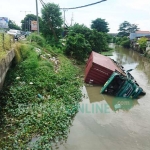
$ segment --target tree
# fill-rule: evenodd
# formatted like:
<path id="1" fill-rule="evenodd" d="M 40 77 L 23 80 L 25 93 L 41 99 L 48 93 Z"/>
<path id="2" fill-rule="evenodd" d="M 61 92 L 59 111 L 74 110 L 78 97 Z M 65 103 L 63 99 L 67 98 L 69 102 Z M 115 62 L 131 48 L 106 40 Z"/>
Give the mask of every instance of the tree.
<path id="1" fill-rule="evenodd" d="M 76 24 L 70 28 L 69 31 L 70 35 L 74 36 L 76 34 L 82 34 L 87 41 L 88 41 L 91 46 L 91 49 L 96 52 L 108 51 L 106 50 L 108 50 L 107 35 L 106 33 L 98 32 L 98 31 L 94 29 L 94 30 L 89 29 L 89 28 L 82 24 L 83 25 Z"/>
<path id="2" fill-rule="evenodd" d="M 91 47 L 89 43 L 84 37 L 83 35 L 79 33 L 80 34 L 75 34 L 74 36 L 70 35 L 68 35 L 68 37 L 66 41 L 66 45 L 65 52 L 66 54 L 71 56 L 80 61 L 84 61 L 87 57 L 89 53 L 90 51 L 91 53 Z"/>
<path id="3" fill-rule="evenodd" d="M 116 37 L 115 42 L 117 45 L 120 45 L 124 47 L 125 48 L 130 48 L 130 39 L 126 36 L 122 37 Z"/>
<path id="4" fill-rule="evenodd" d="M 123 41 L 122 41 L 120 45 L 124 47 L 125 48 L 130 48 L 130 41 L 131 40 L 127 39 Z"/>
<path id="5" fill-rule="evenodd" d="M 95 29 L 99 32 L 107 32 L 105 33 L 109 32 L 108 23 L 104 20 L 106 19 L 97 18 L 97 19 L 92 21 L 91 28 L 94 29 Z"/>
<path id="6" fill-rule="evenodd" d="M 140 52 L 143 53 L 146 51 L 147 42 L 147 38 L 145 37 L 141 37 L 138 41 L 140 48 Z"/>
<path id="7" fill-rule="evenodd" d="M 118 32 L 119 30 L 118 36 L 123 36 L 121 37 L 125 36 L 129 36 L 130 33 L 134 33 L 135 31 L 139 30 L 138 26 L 135 24 L 131 24 L 127 21 L 125 21 L 119 25 L 119 27 Z"/>
<path id="8" fill-rule="evenodd" d="M 62 29 L 61 27 L 63 22 L 62 18 L 62 14 L 60 10 L 59 6 L 53 3 L 47 3 L 45 7 L 42 10 L 42 19 L 43 23 L 42 27 L 42 32 L 44 36 L 47 40 L 52 41 L 55 39 L 56 42 L 59 38 L 60 38 L 62 33 Z"/>
<path id="9" fill-rule="evenodd" d="M 37 20 L 37 16 L 33 14 L 27 14 L 23 20 L 21 21 L 22 25 L 22 30 L 25 31 L 31 31 L 31 21 L 36 21 Z M 40 17 L 39 18 L 39 28 L 41 31 L 42 27 L 42 21 Z"/>
<path id="10" fill-rule="evenodd" d="M 21 29 L 14 21 L 10 20 L 9 20 L 8 24 L 10 30 L 11 29 L 21 30 Z"/>
<path id="11" fill-rule="evenodd" d="M 98 32 L 97 30 L 93 30 L 92 29 L 91 34 L 88 39 L 89 42 L 92 48 L 92 50 L 99 53 L 103 51 L 108 51 L 109 50 L 107 40 L 107 34 L 106 33 Z"/>
<path id="12" fill-rule="evenodd" d="M 91 35 L 92 30 L 91 30 L 83 24 L 81 24 L 81 25 L 77 23 L 75 24 L 69 28 L 69 34 L 73 36 L 76 34 L 81 34 L 85 36 L 83 37 L 87 40 L 89 40 L 89 36 Z"/>

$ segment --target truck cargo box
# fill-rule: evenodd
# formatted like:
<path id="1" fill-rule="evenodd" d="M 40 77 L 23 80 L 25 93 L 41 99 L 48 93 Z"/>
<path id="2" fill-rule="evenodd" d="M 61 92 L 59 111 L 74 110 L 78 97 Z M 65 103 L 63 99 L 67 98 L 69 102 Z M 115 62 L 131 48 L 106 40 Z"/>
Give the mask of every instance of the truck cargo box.
<path id="1" fill-rule="evenodd" d="M 117 71 L 122 74 L 125 75 L 125 74 L 122 68 L 118 66 L 117 65 L 113 60 L 106 56 L 104 56 L 98 53 L 92 51 L 92 52 L 87 62 L 85 72 L 85 77 L 84 79 L 85 83 L 90 83 L 100 85 L 104 85 L 106 81 L 107 81 L 114 71 Z"/>

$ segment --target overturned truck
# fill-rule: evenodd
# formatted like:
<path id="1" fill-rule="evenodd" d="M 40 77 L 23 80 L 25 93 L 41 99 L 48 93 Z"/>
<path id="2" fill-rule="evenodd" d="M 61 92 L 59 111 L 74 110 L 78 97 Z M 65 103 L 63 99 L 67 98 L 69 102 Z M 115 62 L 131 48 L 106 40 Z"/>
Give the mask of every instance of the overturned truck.
<path id="1" fill-rule="evenodd" d="M 114 95 L 118 97 L 135 98 L 136 98 L 140 95 L 142 95 L 146 94 L 143 90 L 138 84 L 130 73 L 132 70 L 124 71 L 123 67 L 113 60 L 108 57 L 102 55 L 95 52 L 92 52 L 89 58 L 86 66 L 84 82 L 87 83 L 99 85 L 103 85 L 102 90 L 101 88 L 101 93 L 109 94 Z"/>

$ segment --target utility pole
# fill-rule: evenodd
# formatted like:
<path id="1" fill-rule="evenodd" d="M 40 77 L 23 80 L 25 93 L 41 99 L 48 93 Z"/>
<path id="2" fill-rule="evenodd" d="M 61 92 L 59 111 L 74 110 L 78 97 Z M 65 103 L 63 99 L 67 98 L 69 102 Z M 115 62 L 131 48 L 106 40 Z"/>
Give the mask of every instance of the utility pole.
<path id="1" fill-rule="evenodd" d="M 29 27 L 28 25 L 29 29 L 28 31 L 30 31 L 30 28 L 31 22 L 29 17 L 29 25 L 28 23 Z"/>
<path id="2" fill-rule="evenodd" d="M 37 31 L 39 35 L 39 24 L 38 11 L 38 4 L 37 0 L 36 1 L 36 10 L 37 22 Z"/>
<path id="3" fill-rule="evenodd" d="M 74 17 L 72 12 L 71 24 L 71 27 L 73 25 Z"/>
<path id="4" fill-rule="evenodd" d="M 26 20 L 24 24 L 25 30 L 26 32 L 27 26 Z M 19 12 L 24 12 L 25 13 L 25 17 L 26 17 L 26 13 L 28 12 L 32 12 L 31 11 L 21 11 Z"/>
<path id="5" fill-rule="evenodd" d="M 65 13 L 67 10 L 68 9 L 63 9 L 64 13 L 64 29 L 65 27 L 65 22 L 66 18 Z"/>

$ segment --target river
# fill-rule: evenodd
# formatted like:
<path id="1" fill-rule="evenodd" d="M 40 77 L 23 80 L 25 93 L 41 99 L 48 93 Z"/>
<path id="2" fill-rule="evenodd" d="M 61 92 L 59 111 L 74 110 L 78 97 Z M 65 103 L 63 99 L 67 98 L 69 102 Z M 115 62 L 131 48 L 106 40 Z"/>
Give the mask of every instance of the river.
<path id="1" fill-rule="evenodd" d="M 60 145 L 59 146 L 59 150 L 121 150 L 150 150 L 150 88 L 150 64 L 148 60 L 134 51 L 117 47 L 116 46 L 112 58 L 124 66 L 125 70 L 132 69 L 134 70 L 131 73 L 137 81 L 139 85 L 143 88 L 146 93 L 146 95 L 138 98 L 137 100 L 125 99 L 118 98 L 111 96 L 100 94 L 101 86 L 94 86 L 88 85 L 84 86 L 82 90 L 84 94 L 83 100 L 80 104 L 80 108 L 79 111 L 74 119 L 73 124 L 70 129 L 67 141 Z"/>

